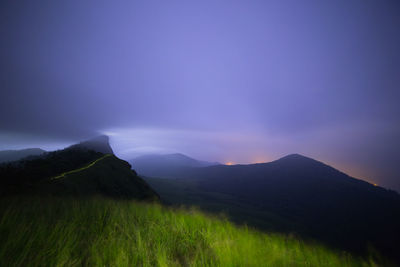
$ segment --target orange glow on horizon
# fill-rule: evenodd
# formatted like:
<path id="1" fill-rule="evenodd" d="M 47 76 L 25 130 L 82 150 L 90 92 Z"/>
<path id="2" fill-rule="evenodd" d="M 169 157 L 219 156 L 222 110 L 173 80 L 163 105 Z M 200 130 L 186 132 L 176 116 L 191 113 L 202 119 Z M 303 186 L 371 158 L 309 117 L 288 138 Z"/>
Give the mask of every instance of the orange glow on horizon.
<path id="1" fill-rule="evenodd" d="M 228 162 L 226 163 L 224 164 L 226 165 L 230 165 L 228 166 L 233 165 L 235 164 L 232 162 Z"/>
<path id="2" fill-rule="evenodd" d="M 271 162 L 279 158 L 272 158 L 268 156 L 264 155 L 258 155 L 254 157 L 253 157 L 250 162 L 250 164 L 254 164 L 267 163 Z"/>

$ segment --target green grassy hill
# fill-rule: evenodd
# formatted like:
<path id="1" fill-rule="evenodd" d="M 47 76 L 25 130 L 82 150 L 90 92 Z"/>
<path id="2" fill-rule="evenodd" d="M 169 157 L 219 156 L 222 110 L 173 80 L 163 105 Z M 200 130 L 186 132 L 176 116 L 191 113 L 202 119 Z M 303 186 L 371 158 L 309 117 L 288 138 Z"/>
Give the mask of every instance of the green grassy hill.
<path id="1" fill-rule="evenodd" d="M 128 200 L 114 200 L 106 198 L 31 197 L 6 197 L 0 201 L 0 266 L 369 266 L 373 264 L 338 251 L 333 251 L 316 244 L 303 242 L 295 238 L 282 235 L 261 233 L 242 227 L 237 227 L 222 218 L 211 217 L 193 210 L 168 209 L 157 204 L 141 203 Z"/>

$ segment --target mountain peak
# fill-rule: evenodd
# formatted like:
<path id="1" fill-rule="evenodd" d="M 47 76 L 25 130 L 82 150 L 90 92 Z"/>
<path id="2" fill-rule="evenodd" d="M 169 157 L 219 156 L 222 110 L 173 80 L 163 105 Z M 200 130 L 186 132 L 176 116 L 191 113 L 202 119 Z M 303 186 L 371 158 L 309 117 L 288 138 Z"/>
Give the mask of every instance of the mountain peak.
<path id="1" fill-rule="evenodd" d="M 297 153 L 292 153 L 294 154 L 290 154 L 283 157 L 277 160 L 300 160 L 298 159 L 305 160 L 313 160 L 313 159 L 302 155 Z"/>
<path id="2" fill-rule="evenodd" d="M 114 154 L 114 153 L 109 143 L 109 137 L 106 135 L 101 135 L 96 137 L 95 137 L 85 141 L 81 142 L 78 144 L 71 146 L 71 148 L 83 148 L 96 151 L 96 152 L 100 152 L 106 154 Z"/>
<path id="3" fill-rule="evenodd" d="M 170 153 L 172 154 L 168 154 L 166 155 L 176 156 L 188 158 L 186 157 L 189 157 L 181 153 Z"/>
<path id="4" fill-rule="evenodd" d="M 194 159 L 188 156 L 181 153 L 171 153 L 173 154 L 169 154 L 161 155 L 166 158 L 176 159 L 189 160 L 187 159 L 191 160 L 195 160 Z"/>
<path id="5" fill-rule="evenodd" d="M 325 163 L 321 162 L 309 157 L 299 154 L 295 153 L 297 154 L 290 154 L 272 162 L 271 163 L 283 164 L 293 166 L 322 166 L 327 166 Z"/>

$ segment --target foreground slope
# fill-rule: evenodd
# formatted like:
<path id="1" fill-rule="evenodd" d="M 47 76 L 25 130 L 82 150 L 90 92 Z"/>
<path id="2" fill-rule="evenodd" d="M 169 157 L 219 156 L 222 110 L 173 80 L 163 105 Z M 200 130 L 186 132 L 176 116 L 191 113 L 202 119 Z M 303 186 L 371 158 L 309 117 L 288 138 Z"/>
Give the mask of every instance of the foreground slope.
<path id="1" fill-rule="evenodd" d="M 315 244 L 305 243 L 292 237 L 272 234 L 265 234 L 244 228 L 235 227 L 225 220 L 207 217 L 195 211 L 169 210 L 158 205 L 100 198 L 12 198 L 3 199 L 0 203 L 0 266 L 367 266 L 371 264 L 352 257 L 348 254 L 330 250 Z"/>
<path id="2" fill-rule="evenodd" d="M 395 259 L 400 263 L 397 248 L 400 241 L 400 196 L 396 193 L 351 177 L 333 168 L 318 161 L 299 155 L 290 155 L 270 163 L 226 166 L 222 165 L 203 168 L 193 169 L 177 179 L 171 180 L 151 178 L 146 179 L 150 184 L 160 195 L 165 202 L 180 205 L 196 205 L 208 211 L 222 211 L 228 214 L 232 220 L 241 223 L 246 223 L 264 230 L 294 233 L 323 242 L 328 245 L 349 251 L 365 254 L 372 246 L 385 256 Z"/>

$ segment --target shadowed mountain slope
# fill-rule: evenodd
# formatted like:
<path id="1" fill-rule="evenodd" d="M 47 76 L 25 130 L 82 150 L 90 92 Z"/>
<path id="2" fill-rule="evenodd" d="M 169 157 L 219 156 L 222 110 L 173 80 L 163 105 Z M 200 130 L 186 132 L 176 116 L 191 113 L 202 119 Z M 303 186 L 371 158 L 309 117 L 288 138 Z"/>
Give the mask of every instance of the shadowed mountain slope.
<path id="1" fill-rule="evenodd" d="M 146 182 L 136 175 L 136 172 L 132 170 L 129 163 L 119 159 L 113 155 L 109 154 L 105 155 L 84 167 L 63 173 L 37 185 L 37 190 L 41 192 L 47 192 L 51 194 L 58 195 L 104 195 L 119 198 L 133 198 L 141 200 L 156 200 L 159 198 L 157 194 Z"/>
<path id="2" fill-rule="evenodd" d="M 175 179 L 170 180 L 151 178 L 146 178 L 149 183 L 157 190 L 163 200 L 169 203 L 179 205 L 196 205 L 212 211 L 226 212 L 232 219 L 240 223 L 245 223 L 267 230 L 276 231 L 291 232 L 322 241 L 330 245 L 343 249 L 362 253 L 366 252 L 370 244 L 384 254 L 396 258 L 400 262 L 397 253 L 397 246 L 400 242 L 400 197 L 396 192 L 385 189 L 351 177 L 321 162 L 300 155 L 294 154 L 269 163 L 230 166 L 222 165 L 193 169 Z"/>
<path id="3" fill-rule="evenodd" d="M 48 153 L 40 157 L 32 159 L 26 159 L 6 164 L 0 165 L 0 195 L 25 194 L 56 195 L 103 195 L 122 198 L 147 199 L 158 199 L 157 193 L 132 170 L 130 164 L 125 161 L 119 159 L 112 154 L 106 154 L 92 150 L 95 149 L 102 151 L 112 151 L 108 143 L 108 139 L 102 137 L 99 141 L 97 137 L 93 142 L 92 140 L 71 146 L 65 149 Z"/>

